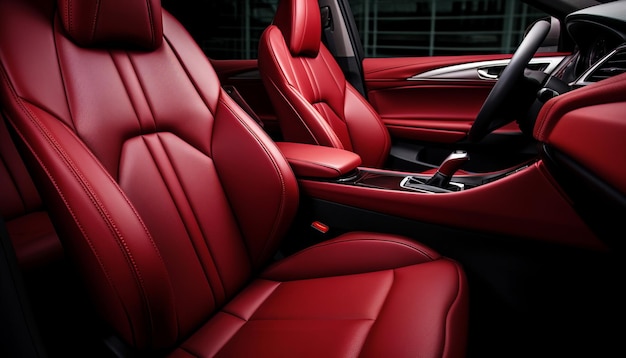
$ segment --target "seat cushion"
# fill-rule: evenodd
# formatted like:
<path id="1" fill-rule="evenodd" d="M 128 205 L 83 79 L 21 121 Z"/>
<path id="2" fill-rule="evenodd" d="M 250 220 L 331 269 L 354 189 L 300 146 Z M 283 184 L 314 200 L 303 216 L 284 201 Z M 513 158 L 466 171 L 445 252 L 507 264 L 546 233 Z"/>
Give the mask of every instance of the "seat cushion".
<path id="1" fill-rule="evenodd" d="M 446 258 L 419 244 L 396 236 L 370 233 L 351 233 L 305 250 L 268 269 L 173 353 L 174 357 L 271 357 L 281 356 L 296 357 L 403 357 L 407 356 L 444 357 L 462 356 L 465 348 L 468 297 L 465 277 L 458 263 Z"/>

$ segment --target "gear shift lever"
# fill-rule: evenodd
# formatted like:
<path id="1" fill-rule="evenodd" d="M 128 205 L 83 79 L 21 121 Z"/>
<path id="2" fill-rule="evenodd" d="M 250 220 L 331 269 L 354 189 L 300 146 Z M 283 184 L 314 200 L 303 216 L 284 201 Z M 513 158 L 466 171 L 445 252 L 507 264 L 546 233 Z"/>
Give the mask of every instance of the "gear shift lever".
<path id="1" fill-rule="evenodd" d="M 458 150 L 453 152 L 444 160 L 435 174 L 429 179 L 425 183 L 425 184 L 442 188 L 446 188 L 455 172 L 467 161 L 469 160 L 469 156 L 467 152 L 462 150 Z"/>

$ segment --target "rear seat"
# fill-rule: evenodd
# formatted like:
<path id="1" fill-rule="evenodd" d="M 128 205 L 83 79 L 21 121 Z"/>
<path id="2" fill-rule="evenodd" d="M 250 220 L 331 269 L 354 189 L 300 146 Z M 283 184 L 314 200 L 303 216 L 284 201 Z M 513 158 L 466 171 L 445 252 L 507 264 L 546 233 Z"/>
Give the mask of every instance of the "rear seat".
<path id="1" fill-rule="evenodd" d="M 19 266 L 25 270 L 33 270 L 60 260 L 63 256 L 63 250 L 58 237 L 39 196 L 37 190 L 12 141 L 4 121 L 0 117 L 0 214 L 4 219 L 15 250 Z"/>

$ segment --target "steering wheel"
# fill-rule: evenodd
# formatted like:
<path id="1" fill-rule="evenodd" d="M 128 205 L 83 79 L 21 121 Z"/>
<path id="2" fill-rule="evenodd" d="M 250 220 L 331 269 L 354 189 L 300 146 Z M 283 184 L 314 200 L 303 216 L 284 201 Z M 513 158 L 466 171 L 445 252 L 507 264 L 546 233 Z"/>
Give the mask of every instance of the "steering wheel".
<path id="1" fill-rule="evenodd" d="M 478 142 L 491 132 L 512 121 L 514 118 L 498 118 L 497 114 L 505 100 L 512 92 L 518 82 L 523 76 L 526 67 L 548 34 L 550 29 L 550 22 L 544 20 L 540 20 L 535 23 L 527 33 L 522 42 L 513 55 L 509 63 L 502 72 L 497 81 L 482 106 L 468 134 L 468 140 L 472 142 Z"/>

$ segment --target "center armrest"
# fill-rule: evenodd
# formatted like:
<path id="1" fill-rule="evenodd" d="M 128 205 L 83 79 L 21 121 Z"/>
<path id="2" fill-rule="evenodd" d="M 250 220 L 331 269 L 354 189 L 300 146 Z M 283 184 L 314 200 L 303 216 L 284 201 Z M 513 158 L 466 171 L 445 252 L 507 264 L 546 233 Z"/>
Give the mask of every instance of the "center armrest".
<path id="1" fill-rule="evenodd" d="M 300 177 L 319 178 L 328 179 L 341 177 L 354 171 L 361 164 L 361 160 L 360 156 L 352 152 L 341 149 L 323 146 L 289 142 L 276 142 L 277 145 L 290 164 L 296 176 Z"/>

